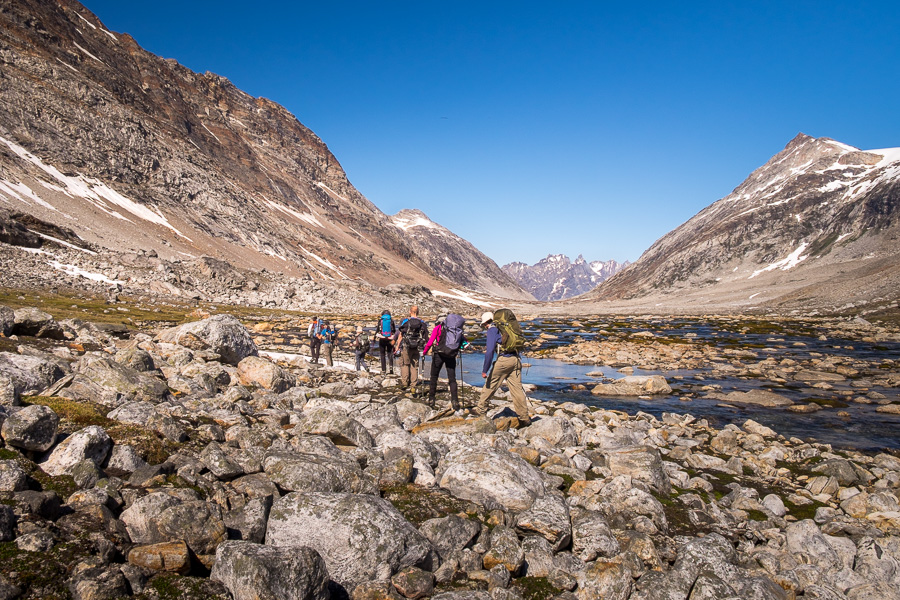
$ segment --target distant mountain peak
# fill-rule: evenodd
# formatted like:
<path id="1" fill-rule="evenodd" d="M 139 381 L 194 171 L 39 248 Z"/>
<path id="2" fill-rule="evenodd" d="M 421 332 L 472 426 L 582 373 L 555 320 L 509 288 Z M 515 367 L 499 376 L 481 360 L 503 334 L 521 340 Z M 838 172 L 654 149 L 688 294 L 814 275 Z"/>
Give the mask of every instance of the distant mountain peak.
<path id="1" fill-rule="evenodd" d="M 580 253 L 573 263 L 566 254 L 551 254 L 532 265 L 521 262 L 513 262 L 502 267 L 503 271 L 515 280 L 539 300 L 548 301 L 562 300 L 588 292 L 629 263 L 619 263 L 615 261 L 595 261 L 588 263 Z"/>

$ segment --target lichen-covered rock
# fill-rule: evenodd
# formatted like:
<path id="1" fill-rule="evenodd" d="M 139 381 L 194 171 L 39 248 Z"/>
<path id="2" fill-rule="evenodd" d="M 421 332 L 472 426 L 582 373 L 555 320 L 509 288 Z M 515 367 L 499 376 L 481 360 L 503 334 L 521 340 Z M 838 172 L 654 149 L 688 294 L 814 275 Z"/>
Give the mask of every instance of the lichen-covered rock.
<path id="1" fill-rule="evenodd" d="M 433 550 L 430 542 L 420 533 L 387 501 L 377 496 L 340 493 L 295 493 L 287 495 L 276 501 L 270 512 L 265 544 L 276 546 L 308 546 L 319 552 L 324 559 L 333 580 L 350 589 L 365 581 L 386 579 L 401 569 L 410 566 L 431 567 Z"/>
<path id="2" fill-rule="evenodd" d="M 94 425 L 85 428 L 73 434 L 58 444 L 45 460 L 40 465 L 45 472 L 53 476 L 72 474 L 77 465 L 82 461 L 88 460 L 98 467 L 104 463 L 113 444 L 112 440 L 102 427 Z"/>
<path id="3" fill-rule="evenodd" d="M 215 477 L 221 480 L 229 480 L 245 474 L 241 466 L 231 459 L 225 452 L 219 444 L 215 442 L 211 442 L 201 452 L 198 459 L 204 464 Z"/>
<path id="4" fill-rule="evenodd" d="M 159 529 L 159 519 L 162 513 L 170 507 L 180 504 L 181 500 L 165 492 L 153 492 L 134 501 L 121 515 L 120 519 L 125 525 L 132 541 L 139 544 L 154 544 L 167 541 Z"/>
<path id="5" fill-rule="evenodd" d="M 69 590 L 75 600 L 115 600 L 129 595 L 128 583 L 121 570 L 117 565 L 109 565 L 105 566 L 96 566 L 80 570 L 76 569 L 68 584 Z"/>
<path id="6" fill-rule="evenodd" d="M 190 569 L 190 556 L 187 544 L 182 540 L 135 546 L 129 552 L 127 558 L 129 563 L 146 569 L 186 574 Z"/>
<path id="7" fill-rule="evenodd" d="M 324 436 L 332 440 L 335 444 L 369 448 L 375 446 L 375 440 L 366 428 L 356 420 L 346 415 L 334 411 L 323 409 L 305 410 L 294 429 L 299 433 Z"/>
<path id="8" fill-rule="evenodd" d="M 51 447 L 55 441 L 59 422 L 59 418 L 51 408 L 41 405 L 31 405 L 8 416 L 3 423 L 0 431 L 6 444 L 27 450 L 41 452 L 45 451 Z"/>
<path id="9" fill-rule="evenodd" d="M 115 356 L 115 361 L 129 368 L 139 372 L 151 372 L 157 370 L 152 356 L 146 351 L 137 347 L 132 347 L 118 351 Z"/>
<path id="10" fill-rule="evenodd" d="M 27 336 L 41 337 L 58 340 L 65 339 L 63 330 L 50 314 L 33 307 L 23 307 L 14 310 L 14 322 L 12 330 L 12 334 Z"/>
<path id="11" fill-rule="evenodd" d="M 498 506 L 513 510 L 522 511 L 529 509 L 537 498 L 545 495 L 545 487 L 540 473 L 522 458 L 509 452 L 493 448 L 476 448 L 460 448 L 447 455 L 440 463 L 441 476 L 438 484 L 458 498 L 469 500 L 493 507 Z"/>
<path id="12" fill-rule="evenodd" d="M 500 565 L 512 574 L 518 573 L 524 562 L 524 552 L 514 531 L 507 527 L 501 525 L 495 527 L 490 534 L 490 548 L 483 557 L 484 568 L 489 570 L 496 566 Z"/>
<path id="13" fill-rule="evenodd" d="M 395 589 L 405 598 L 412 600 L 417 600 L 431 596 L 434 588 L 434 577 L 431 572 L 424 571 L 415 567 L 407 567 L 399 572 L 390 579 Z"/>
<path id="14" fill-rule="evenodd" d="M 223 518 L 217 505 L 198 500 L 180 503 L 165 510 L 158 517 L 158 531 L 165 540 L 184 540 L 192 551 L 199 555 L 206 555 L 215 553 L 217 546 L 228 538 Z"/>
<path id="15" fill-rule="evenodd" d="M 158 337 L 160 341 L 179 345 L 194 349 L 207 349 L 218 354 L 224 363 L 236 365 L 249 356 L 258 356 L 258 350 L 248 330 L 232 315 L 223 314 L 214 316 L 204 320 L 187 323 L 161 332 Z"/>
<path id="16" fill-rule="evenodd" d="M 612 383 L 606 384 L 599 384 L 592 389 L 592 394 L 602 396 L 632 396 L 655 395 L 666 395 L 672 392 L 671 388 L 662 375 L 652 375 L 650 376 L 627 376 Z"/>
<path id="17" fill-rule="evenodd" d="M 590 561 L 600 557 L 612 557 L 619 553 L 619 544 L 612 532 L 606 520 L 601 513 L 576 507 L 572 511 L 572 552 L 585 561 Z"/>
<path id="18" fill-rule="evenodd" d="M 651 488 L 662 494 L 667 495 L 671 494 L 671 484 L 667 474 L 663 471 L 661 458 L 658 450 L 653 447 L 641 445 L 604 450 L 604 455 L 609 469 L 613 476 L 628 475 L 634 480 L 644 482 Z"/>
<path id="19" fill-rule="evenodd" d="M 21 395 L 27 392 L 38 393 L 48 388 L 55 382 L 66 375 L 67 371 L 60 365 L 60 361 L 48 360 L 39 356 L 6 352 L 0 352 L 0 374 L 9 380 L 12 386 L 14 394 L 12 405 L 16 405 Z"/>
<path id="20" fill-rule="evenodd" d="M 559 550 L 567 546 L 571 540 L 572 529 L 570 519 L 569 509 L 564 497 L 559 493 L 549 494 L 536 499 L 531 507 L 518 515 L 516 522 L 516 529 L 526 534 L 535 533 L 547 539 L 551 544 L 554 550 Z"/>
<path id="21" fill-rule="evenodd" d="M 373 494 L 379 492 L 376 483 L 363 472 L 355 462 L 342 457 L 333 457 L 302 453 L 275 453 L 266 458 L 263 465 L 266 476 L 284 490 L 295 492 L 345 492 Z"/>
<path id="22" fill-rule="evenodd" d="M 15 538 L 15 527 L 17 519 L 13 510 L 10 506 L 4 505 L 0 505 L 0 542 L 10 541 Z"/>
<path id="23" fill-rule="evenodd" d="M 469 546 L 481 530 L 481 525 L 476 522 L 453 514 L 446 517 L 430 519 L 420 525 L 419 530 L 432 544 L 442 561 L 447 560 L 453 552 Z"/>
<path id="24" fill-rule="evenodd" d="M 138 371 L 104 356 L 90 355 L 85 355 L 75 366 L 74 370 L 83 378 L 109 393 L 119 394 L 119 398 L 145 401 L 155 403 L 165 400 L 169 394 L 169 389 L 165 382 L 154 376 Z M 87 400 L 93 400 L 88 396 Z"/>
<path id="25" fill-rule="evenodd" d="M 0 463 L 0 492 L 16 492 L 26 489 L 27 477 L 25 472 L 15 460 L 2 460 Z"/>
<path id="26" fill-rule="evenodd" d="M 330 596 L 328 589 L 329 576 L 324 559 L 313 549 L 306 547 L 278 547 L 241 541 L 227 541 L 220 545 L 216 553 L 216 561 L 209 578 L 223 583 L 235 599 L 274 600 L 327 600 Z"/>
<path id="27" fill-rule="evenodd" d="M 531 425 L 522 431 L 522 437 L 528 440 L 532 440 L 535 438 L 541 438 L 553 446 L 562 447 L 574 446 L 578 445 L 578 441 L 577 434 L 570 420 L 564 417 L 557 416 L 551 417 L 543 417 L 534 419 Z"/>
<path id="28" fill-rule="evenodd" d="M 600 598 L 607 600 L 627 600 L 632 590 L 632 579 L 629 569 L 620 563 L 598 560 L 593 563 L 583 572 L 578 574 L 578 588 L 575 595 L 580 600 L 593 600 Z"/>

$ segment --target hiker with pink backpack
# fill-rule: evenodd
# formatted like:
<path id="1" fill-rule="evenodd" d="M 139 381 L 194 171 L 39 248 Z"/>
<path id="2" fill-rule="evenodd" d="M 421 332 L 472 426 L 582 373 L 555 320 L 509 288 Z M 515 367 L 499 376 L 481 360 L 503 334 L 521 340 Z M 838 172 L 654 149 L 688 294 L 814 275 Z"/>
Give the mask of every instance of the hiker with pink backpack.
<path id="1" fill-rule="evenodd" d="M 430 377 L 428 401 L 430 405 L 435 406 L 437 381 L 442 367 L 446 367 L 450 396 L 450 407 L 455 411 L 461 410 L 458 398 L 458 389 L 456 377 L 456 361 L 461 348 L 467 344 L 463 331 L 465 322 L 462 316 L 451 312 L 444 318 L 439 318 L 424 349 L 424 355 L 433 349 Z"/>

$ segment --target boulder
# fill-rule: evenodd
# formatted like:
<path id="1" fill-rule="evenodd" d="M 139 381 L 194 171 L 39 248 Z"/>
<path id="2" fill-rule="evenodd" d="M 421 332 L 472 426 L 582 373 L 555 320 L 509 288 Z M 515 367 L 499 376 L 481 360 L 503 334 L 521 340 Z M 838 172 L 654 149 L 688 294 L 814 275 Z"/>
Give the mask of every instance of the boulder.
<path id="1" fill-rule="evenodd" d="M 4 305 L 0 305 L 0 336 L 7 337 L 12 334 L 13 329 L 15 322 L 15 314 L 13 310 Z"/>
<path id="2" fill-rule="evenodd" d="M 642 482 L 661 494 L 668 496 L 671 492 L 671 483 L 662 466 L 662 461 L 658 450 L 650 446 L 639 445 L 606 450 L 602 453 L 613 476 L 622 475 L 628 475 L 634 480 Z"/>
<path id="3" fill-rule="evenodd" d="M 204 320 L 188 323 L 164 331 L 157 337 L 160 341 L 179 345 L 194 349 L 207 349 L 218 354 L 224 363 L 236 365 L 248 356 L 258 356 L 258 350 L 249 332 L 236 318 L 231 315 L 224 314 L 214 316 Z"/>
<path id="4" fill-rule="evenodd" d="M 31 405 L 12 414 L 3 422 L 0 432 L 6 444 L 26 450 L 41 452 L 45 451 L 51 447 L 55 441 L 59 422 L 59 418 L 53 410 L 46 406 L 40 405 Z"/>
<path id="5" fill-rule="evenodd" d="M 442 473 L 439 482 L 440 487 L 446 489 L 456 497 L 476 502 L 491 507 L 503 507 L 510 510 L 522 511 L 530 509 L 536 499 L 545 495 L 545 487 L 541 475 L 535 468 L 520 457 L 504 450 L 493 448 L 467 448 L 452 451 L 441 461 L 439 469 Z"/>
<path id="6" fill-rule="evenodd" d="M 135 546 L 129 552 L 127 558 L 129 563 L 145 569 L 186 574 L 190 569 L 190 556 L 187 544 L 182 539 L 177 541 Z"/>
<path id="7" fill-rule="evenodd" d="M 27 479 L 27 475 L 15 460 L 2 460 L 0 463 L 0 492 L 16 492 L 26 489 Z"/>
<path id="8" fill-rule="evenodd" d="M 139 372 L 151 372 L 157 370 L 152 356 L 146 351 L 137 347 L 132 347 L 118 351 L 115 356 L 115 361 L 129 368 Z"/>
<path id="9" fill-rule="evenodd" d="M 125 525 L 132 542 L 139 544 L 154 544 L 167 541 L 159 530 L 159 518 L 166 509 L 180 504 L 181 500 L 176 497 L 164 492 L 153 492 L 134 501 L 121 515 L 120 519 Z"/>
<path id="10" fill-rule="evenodd" d="M 491 531 L 490 538 L 491 548 L 484 554 L 483 563 L 485 569 L 489 570 L 500 565 L 512 574 L 517 574 L 524 564 L 524 551 L 515 532 L 506 526 L 498 525 Z"/>
<path id="11" fill-rule="evenodd" d="M 584 571 L 578 574 L 578 588 L 575 595 L 580 600 L 594 600 L 600 598 L 607 600 L 627 600 L 632 590 L 632 579 L 630 569 L 618 562 L 609 562 L 597 560 Z"/>
<path id="12" fill-rule="evenodd" d="M 598 557 L 612 557 L 619 553 L 619 544 L 602 513 L 580 508 L 574 508 L 571 515 L 572 523 L 572 552 L 586 562 L 594 560 Z"/>
<path id="13" fill-rule="evenodd" d="M 235 599 L 273 600 L 327 600 L 330 596 L 328 585 L 330 577 L 325 562 L 319 553 L 309 547 L 279 547 L 242 541 L 228 541 L 221 544 L 216 552 L 216 561 L 209 578 L 223 584 Z"/>
<path id="14" fill-rule="evenodd" d="M 520 513 L 516 519 L 516 529 L 524 534 L 537 534 L 549 541 L 555 552 L 567 546 L 571 540 L 572 529 L 570 519 L 569 509 L 564 497 L 560 494 L 548 494 L 536 499 L 530 508 Z"/>
<path id="15" fill-rule="evenodd" d="M 578 439 L 576 431 L 569 419 L 562 417 L 542 417 L 533 420 L 531 425 L 522 431 L 522 437 L 528 440 L 532 440 L 536 438 L 541 438 L 553 446 L 561 447 L 578 446 Z"/>
<path id="16" fill-rule="evenodd" d="M 108 434 L 100 426 L 89 426 L 73 434 L 62 441 L 56 447 L 40 465 L 41 469 L 52 476 L 71 475 L 80 462 L 87 460 L 92 462 L 96 467 L 100 467 L 106 459 L 113 444 Z"/>
<path id="17" fill-rule="evenodd" d="M 295 493 L 284 496 L 275 502 L 270 512 L 266 535 L 266 544 L 276 546 L 307 546 L 316 550 L 324 559 L 331 578 L 350 591 L 361 582 L 388 578 L 401 569 L 411 566 L 431 567 L 433 551 L 431 543 L 408 522 L 389 502 L 377 496 L 340 493 Z"/>
<path id="18" fill-rule="evenodd" d="M 599 384 L 592 389 L 592 394 L 602 396 L 633 396 L 656 395 L 666 395 L 672 392 L 671 388 L 662 375 L 653 375 L 651 376 L 627 376 L 612 383 L 606 384 Z"/>
<path id="19" fill-rule="evenodd" d="M 50 314 L 44 312 L 32 307 L 24 307 L 14 310 L 14 321 L 12 333 L 16 335 L 39 337 L 61 340 L 65 339 L 63 330 Z"/>
<path id="20" fill-rule="evenodd" d="M 104 356 L 86 355 L 75 365 L 75 371 L 86 380 L 104 390 L 116 393 L 121 398 L 157 403 L 166 399 L 170 393 L 166 382 L 153 376 L 133 369 Z"/>
<path id="21" fill-rule="evenodd" d="M 241 384 L 251 386 L 260 387 L 275 393 L 282 393 L 294 386 L 295 382 L 293 377 L 286 371 L 274 363 L 258 356 L 248 356 L 240 361 L 238 365 L 238 376 Z"/>
<path id="22" fill-rule="evenodd" d="M 457 515 L 450 515 L 446 517 L 430 519 L 422 523 L 419 530 L 432 544 L 442 561 L 448 560 L 453 553 L 469 546 L 481 530 L 481 525 L 474 521 L 463 518 Z"/>
<path id="23" fill-rule="evenodd" d="M 354 419 L 341 413 L 324 409 L 314 409 L 303 412 L 299 421 L 295 427 L 295 431 L 299 433 L 324 436 L 332 440 L 333 444 L 367 448 L 375 446 L 375 440 L 366 428 L 360 423 Z"/>
<path id="24" fill-rule="evenodd" d="M 333 457 L 302 453 L 276 453 L 267 457 L 263 463 L 263 468 L 268 478 L 284 490 L 296 492 L 344 492 L 373 494 L 378 492 L 377 484 L 363 473 L 356 462 L 342 457 Z"/>
<path id="25" fill-rule="evenodd" d="M 14 394 L 12 405 L 17 405 L 20 396 L 27 392 L 38 393 L 48 388 L 55 382 L 66 375 L 66 371 L 61 367 L 59 361 L 48 360 L 37 356 L 16 354 L 8 352 L 0 352 L 0 375 L 8 379 L 12 386 Z"/>
<path id="26" fill-rule="evenodd" d="M 765 390 L 752 390 L 745 392 L 735 391 L 724 396 L 723 401 L 730 403 L 752 404 L 767 407 L 777 407 L 794 405 L 791 400 L 783 396 L 773 392 Z"/>
<path id="27" fill-rule="evenodd" d="M 157 524 L 158 530 L 163 539 L 168 541 L 183 540 L 194 553 L 200 555 L 207 555 L 215 553 L 217 546 L 228 538 L 223 518 L 217 505 L 200 500 L 179 503 L 166 509 L 159 515 Z"/>

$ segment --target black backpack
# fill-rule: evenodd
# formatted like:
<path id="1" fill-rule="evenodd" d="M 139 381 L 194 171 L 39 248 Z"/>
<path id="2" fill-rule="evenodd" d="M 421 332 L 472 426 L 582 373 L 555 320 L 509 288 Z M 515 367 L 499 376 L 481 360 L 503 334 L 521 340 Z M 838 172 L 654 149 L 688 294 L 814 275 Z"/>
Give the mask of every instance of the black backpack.
<path id="1" fill-rule="evenodd" d="M 401 326 L 401 331 L 403 334 L 402 345 L 409 347 L 423 348 L 426 341 L 427 327 L 423 321 L 415 317 L 409 317 Z"/>

